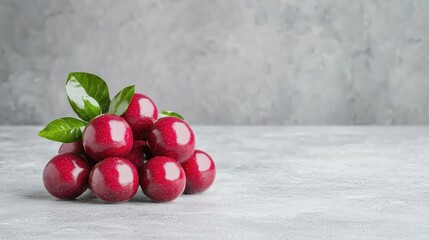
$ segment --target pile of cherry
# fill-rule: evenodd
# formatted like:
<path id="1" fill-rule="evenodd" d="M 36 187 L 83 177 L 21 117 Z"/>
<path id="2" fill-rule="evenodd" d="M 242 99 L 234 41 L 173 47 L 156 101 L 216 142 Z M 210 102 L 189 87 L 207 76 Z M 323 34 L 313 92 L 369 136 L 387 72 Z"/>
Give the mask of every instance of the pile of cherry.
<path id="1" fill-rule="evenodd" d="M 153 101 L 146 95 L 134 92 L 134 86 L 127 87 L 116 95 L 114 99 L 100 95 L 100 90 L 106 94 L 107 84 L 97 76 L 89 73 L 70 73 L 67 81 L 66 88 L 69 101 L 73 109 L 81 119 L 77 119 L 68 117 L 55 120 L 39 133 L 40 136 L 63 143 L 59 149 L 58 154 L 47 163 L 43 173 L 43 182 L 46 189 L 52 196 L 61 199 L 75 199 L 85 192 L 89 188 L 96 197 L 106 202 L 124 202 L 130 200 L 136 193 L 140 185 L 144 194 L 150 199 L 156 202 L 165 202 L 174 200 L 184 193 L 190 194 L 203 192 L 211 186 L 215 178 L 215 165 L 212 159 L 206 152 L 195 149 L 195 137 L 192 130 L 179 114 L 168 111 L 159 112 Z"/>

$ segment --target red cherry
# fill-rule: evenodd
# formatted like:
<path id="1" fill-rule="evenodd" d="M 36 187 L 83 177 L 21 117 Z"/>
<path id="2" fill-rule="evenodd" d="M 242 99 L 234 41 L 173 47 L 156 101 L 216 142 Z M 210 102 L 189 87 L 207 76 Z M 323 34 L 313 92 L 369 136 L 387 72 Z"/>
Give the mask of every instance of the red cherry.
<path id="1" fill-rule="evenodd" d="M 133 136 L 131 128 L 123 118 L 112 114 L 105 114 L 95 118 L 90 121 L 84 131 L 83 138 L 83 145 L 85 150 L 89 157 L 97 161 L 110 157 L 123 157 L 129 154 L 133 146 Z"/>
<path id="2" fill-rule="evenodd" d="M 75 153 L 82 156 L 90 167 L 93 167 L 97 162 L 90 158 L 86 153 L 84 149 L 82 141 L 78 141 L 78 142 L 67 143 L 63 143 L 60 147 L 58 152 L 59 154 L 66 153 Z"/>
<path id="3" fill-rule="evenodd" d="M 60 147 L 58 153 L 58 154 L 67 153 L 75 153 L 80 155 L 81 154 L 85 154 L 85 152 L 83 146 L 82 141 L 78 141 L 78 142 L 67 143 L 63 143 Z"/>
<path id="4" fill-rule="evenodd" d="M 213 160 L 206 152 L 199 150 L 195 150 L 192 156 L 187 160 L 181 164 L 185 172 L 186 176 L 186 184 L 185 193 L 190 193 L 190 194 L 203 192 L 209 188 L 213 183 L 215 179 L 216 172 L 216 168 Z"/>
<path id="5" fill-rule="evenodd" d="M 144 141 L 136 140 L 138 141 L 134 141 L 133 149 L 132 150 L 125 158 L 131 162 L 136 166 L 137 170 L 140 170 L 144 163 L 151 158 L 152 158 L 152 156 L 146 142 Z"/>
<path id="6" fill-rule="evenodd" d="M 87 188 L 88 177 L 90 169 L 82 157 L 74 153 L 64 153 L 54 157 L 49 161 L 44 169 L 43 176 L 43 182 L 46 189 L 51 195 L 57 198 L 62 199 L 74 199 L 81 195 Z"/>
<path id="7" fill-rule="evenodd" d="M 156 202 L 164 202 L 171 201 L 179 197 L 183 192 L 185 188 L 186 182 L 186 177 L 184 172 L 182 168 L 178 162 L 171 158 L 167 157 L 155 157 L 145 163 L 143 167 L 140 172 L 140 185 L 145 195 L 149 198 Z"/>
<path id="8" fill-rule="evenodd" d="M 89 182 L 90 188 L 96 197 L 107 202 L 125 202 L 132 198 L 138 190 L 139 182 L 137 169 L 132 163 L 125 159 L 117 157 L 111 157 L 113 158 L 108 158 L 100 162 L 94 167 L 89 176 Z"/>
<path id="9" fill-rule="evenodd" d="M 152 100 L 148 97 L 144 95 L 139 93 L 135 93 L 130 103 L 126 112 L 122 116 L 130 125 L 133 131 L 134 139 L 137 140 L 146 140 L 147 138 L 148 132 L 153 123 L 157 120 L 158 116 L 158 110 L 156 106 Z"/>
<path id="10" fill-rule="evenodd" d="M 164 117 L 157 120 L 152 127 L 149 133 L 148 138 L 148 144 L 150 149 L 155 156 L 166 156 L 174 159 L 179 162 L 183 162 L 191 156 L 194 151 L 195 145 L 195 139 L 194 134 L 192 130 L 187 123 L 182 120 L 178 118 L 172 117 Z"/>

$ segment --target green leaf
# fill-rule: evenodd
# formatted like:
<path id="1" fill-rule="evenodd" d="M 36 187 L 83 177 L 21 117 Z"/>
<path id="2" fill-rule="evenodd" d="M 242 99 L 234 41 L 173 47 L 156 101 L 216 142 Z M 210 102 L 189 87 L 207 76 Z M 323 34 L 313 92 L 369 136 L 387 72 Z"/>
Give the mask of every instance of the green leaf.
<path id="1" fill-rule="evenodd" d="M 81 140 L 83 130 L 87 123 L 81 120 L 69 117 L 63 117 L 65 118 L 60 118 L 53 121 L 48 124 L 44 129 L 40 131 L 38 135 L 47 139 L 60 142 L 67 143 L 79 141 Z"/>
<path id="2" fill-rule="evenodd" d="M 127 110 L 135 92 L 135 86 L 133 85 L 131 86 L 126 87 L 117 94 L 112 100 L 110 104 L 109 111 L 109 113 L 111 113 L 119 116 L 123 114 Z"/>
<path id="3" fill-rule="evenodd" d="M 179 118 L 179 119 L 184 120 L 184 118 L 179 114 L 175 112 L 167 110 L 163 110 L 161 111 L 160 112 L 160 117 L 167 116 Z"/>
<path id="4" fill-rule="evenodd" d="M 108 88 L 107 84 L 99 77 L 93 74 L 81 72 L 74 72 L 69 74 L 66 84 L 66 89 L 68 98 L 71 106 L 77 115 L 82 119 L 88 121 L 94 117 L 92 113 L 86 111 L 95 111 L 94 107 L 89 107 L 89 110 L 87 105 L 96 106 L 98 106 L 93 102 L 97 102 L 100 109 L 102 113 L 107 112 L 110 104 L 110 100 Z M 87 98 L 89 97 L 93 99 Z"/>
<path id="5" fill-rule="evenodd" d="M 82 98 L 83 104 L 83 108 L 79 107 L 76 106 L 74 102 L 70 102 L 71 105 L 74 110 L 79 117 L 80 115 L 82 119 L 88 121 L 101 114 L 102 112 L 98 102 L 93 98 L 89 96 L 83 96 Z"/>
<path id="6" fill-rule="evenodd" d="M 86 96 L 82 97 L 84 104 L 84 108 L 85 112 L 89 117 L 89 119 L 91 119 L 101 114 L 102 114 L 102 110 L 98 102 L 93 98 L 89 96 Z"/>

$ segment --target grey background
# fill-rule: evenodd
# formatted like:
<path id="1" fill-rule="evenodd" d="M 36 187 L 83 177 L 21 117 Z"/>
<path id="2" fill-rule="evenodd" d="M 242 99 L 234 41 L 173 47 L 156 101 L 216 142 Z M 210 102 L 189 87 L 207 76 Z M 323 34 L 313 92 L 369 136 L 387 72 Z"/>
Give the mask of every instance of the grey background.
<path id="1" fill-rule="evenodd" d="M 395 0 L 345 1 L 341 0 L 309 1 L 298 0 L 280 1 L 276 0 L 260 1 L 237 0 L 211 1 L 192 0 L 170 1 L 96 1 L 0 0 L 0 124 L 44 124 L 56 117 L 73 114 L 65 97 L 64 84 L 69 71 L 87 71 L 99 74 L 110 84 L 112 95 L 126 85 L 137 84 L 137 89 L 151 96 L 159 108 L 179 111 L 193 124 L 429 124 L 429 45 L 429 1 Z"/>

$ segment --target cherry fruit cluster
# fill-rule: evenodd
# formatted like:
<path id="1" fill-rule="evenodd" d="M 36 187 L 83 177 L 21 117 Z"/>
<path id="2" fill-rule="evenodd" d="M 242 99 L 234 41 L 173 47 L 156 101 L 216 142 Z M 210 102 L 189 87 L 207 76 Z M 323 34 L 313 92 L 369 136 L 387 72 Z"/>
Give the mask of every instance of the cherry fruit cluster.
<path id="1" fill-rule="evenodd" d="M 61 199 L 75 199 L 84 193 L 88 188 L 95 196 L 103 201 L 112 203 L 128 201 L 137 193 L 139 186 L 147 197 L 156 202 L 165 202 L 174 200 L 184 193 L 199 193 L 208 189 L 214 182 L 216 171 L 214 162 L 210 155 L 201 150 L 195 149 L 195 135 L 191 128 L 178 113 L 167 111 L 158 111 L 157 107 L 150 97 L 140 93 L 135 93 L 135 86 L 129 86 L 120 91 L 111 101 L 107 85 L 100 77 L 90 73 L 76 72 L 69 74 L 66 84 L 66 91 L 71 107 L 80 119 L 67 117 L 54 120 L 39 132 L 39 136 L 62 143 L 57 155 L 48 162 L 43 172 L 43 182 L 46 189 L 52 196 Z"/>

